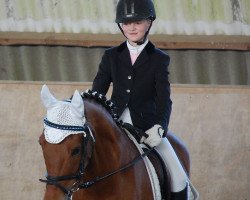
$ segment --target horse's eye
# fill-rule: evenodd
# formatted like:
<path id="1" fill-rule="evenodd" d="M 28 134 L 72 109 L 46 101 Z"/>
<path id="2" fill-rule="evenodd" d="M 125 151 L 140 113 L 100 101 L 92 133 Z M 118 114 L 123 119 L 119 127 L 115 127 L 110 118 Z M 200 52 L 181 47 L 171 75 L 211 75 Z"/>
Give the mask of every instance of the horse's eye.
<path id="1" fill-rule="evenodd" d="M 81 148 L 77 147 L 76 148 L 72 150 L 71 156 L 76 156 L 80 154 L 80 149 Z"/>

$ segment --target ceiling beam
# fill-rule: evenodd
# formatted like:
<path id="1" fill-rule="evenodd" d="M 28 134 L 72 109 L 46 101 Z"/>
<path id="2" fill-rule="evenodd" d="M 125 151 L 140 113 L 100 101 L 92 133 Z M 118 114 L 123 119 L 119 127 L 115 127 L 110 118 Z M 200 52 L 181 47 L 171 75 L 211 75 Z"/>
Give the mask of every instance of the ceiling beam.
<path id="1" fill-rule="evenodd" d="M 54 45 L 71 46 L 94 47 L 108 47 L 117 45 L 123 41 L 124 41 L 124 37 L 120 34 L 89 34 L 83 33 L 79 34 L 71 33 L 43 33 L 21 32 L 0 32 L 0 45 Z M 250 50 L 250 36 L 236 36 L 214 35 L 151 35 L 150 38 L 158 48 L 165 49 L 206 49 L 229 50 L 239 50 L 246 51 Z"/>

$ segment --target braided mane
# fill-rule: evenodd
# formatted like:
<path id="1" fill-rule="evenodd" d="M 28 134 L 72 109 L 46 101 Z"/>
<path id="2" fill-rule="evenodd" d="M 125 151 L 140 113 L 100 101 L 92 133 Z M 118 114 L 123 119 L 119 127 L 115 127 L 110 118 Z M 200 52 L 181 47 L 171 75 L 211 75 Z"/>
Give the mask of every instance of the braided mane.
<path id="1" fill-rule="evenodd" d="M 108 112 L 112 117 L 116 123 L 118 123 L 119 115 L 114 112 L 115 105 L 114 104 L 111 100 L 107 100 L 106 96 L 99 93 L 95 91 L 89 89 L 81 93 L 82 98 L 85 99 L 83 98 L 94 100 L 98 103 L 102 105 Z"/>

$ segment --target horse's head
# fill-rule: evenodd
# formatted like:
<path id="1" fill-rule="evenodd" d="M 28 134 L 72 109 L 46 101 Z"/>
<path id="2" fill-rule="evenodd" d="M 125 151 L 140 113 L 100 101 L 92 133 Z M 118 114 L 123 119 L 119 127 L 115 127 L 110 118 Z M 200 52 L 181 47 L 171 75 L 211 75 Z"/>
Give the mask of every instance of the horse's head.
<path id="1" fill-rule="evenodd" d="M 43 103 L 47 110 L 47 114 L 44 120 L 44 129 L 43 133 L 40 137 L 39 142 L 42 148 L 47 170 L 46 180 L 41 180 L 42 182 L 46 182 L 47 184 L 45 199 L 59 199 L 60 195 L 62 200 L 65 196 L 71 196 L 74 191 L 78 189 L 78 184 L 88 163 L 91 153 L 93 137 L 89 128 L 86 124 L 84 113 L 84 104 L 81 96 L 77 90 L 70 101 L 59 101 L 51 94 L 47 86 L 44 85 L 41 91 L 41 98 Z"/>

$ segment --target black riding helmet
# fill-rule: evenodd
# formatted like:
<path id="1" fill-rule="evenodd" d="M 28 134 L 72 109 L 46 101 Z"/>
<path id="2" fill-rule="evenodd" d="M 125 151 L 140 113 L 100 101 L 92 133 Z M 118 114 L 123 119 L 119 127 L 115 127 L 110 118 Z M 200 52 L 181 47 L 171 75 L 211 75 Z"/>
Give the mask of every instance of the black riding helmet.
<path id="1" fill-rule="evenodd" d="M 151 1 L 153 0 L 119 0 L 116 11 L 116 18 L 115 22 L 118 23 L 123 23 L 131 21 L 138 21 L 146 19 L 155 20 L 156 16 L 153 2 Z"/>
<path id="2" fill-rule="evenodd" d="M 137 44 L 140 45 L 144 43 L 146 39 L 152 24 L 156 17 L 154 6 L 152 0 L 119 0 L 116 10 L 116 19 L 115 21 L 123 34 L 124 36 L 124 33 L 120 25 L 120 23 L 124 23 L 128 22 L 144 20 L 151 20 L 151 24 L 148 31 L 147 32 L 144 37 L 143 41 L 138 41 Z"/>

